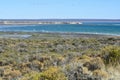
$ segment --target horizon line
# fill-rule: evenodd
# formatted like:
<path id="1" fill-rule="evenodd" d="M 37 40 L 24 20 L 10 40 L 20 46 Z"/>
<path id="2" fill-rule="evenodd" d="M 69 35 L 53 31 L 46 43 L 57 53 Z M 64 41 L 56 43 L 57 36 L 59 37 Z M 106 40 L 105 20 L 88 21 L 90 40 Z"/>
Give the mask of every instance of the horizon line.
<path id="1" fill-rule="evenodd" d="M 1 20 L 120 20 L 120 19 L 114 19 L 110 18 L 112 19 L 105 18 L 101 19 L 103 18 L 87 18 L 89 19 L 83 18 L 38 18 L 40 19 L 32 18 L 28 19 L 30 18 L 18 18 L 14 19 L 16 18 L 10 18 L 12 19 L 8 18 L 9 19 L 6 18 L 4 19 L 0 19 Z"/>

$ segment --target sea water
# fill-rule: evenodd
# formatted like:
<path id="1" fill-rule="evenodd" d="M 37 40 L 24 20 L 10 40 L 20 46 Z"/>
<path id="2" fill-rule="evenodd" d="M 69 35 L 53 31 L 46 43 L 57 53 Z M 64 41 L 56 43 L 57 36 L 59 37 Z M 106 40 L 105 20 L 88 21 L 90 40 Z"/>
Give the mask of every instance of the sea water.
<path id="1" fill-rule="evenodd" d="M 111 35 L 115 35 L 120 36 L 120 24 L 100 24 L 96 23 L 98 24 L 48 24 L 32 25 L 0 25 L 0 31 L 5 31 L 5 32 L 9 31 L 13 31 L 17 32 L 15 31 L 26 32 L 50 32 L 65 33 L 76 33 L 91 34 L 96 34 Z"/>

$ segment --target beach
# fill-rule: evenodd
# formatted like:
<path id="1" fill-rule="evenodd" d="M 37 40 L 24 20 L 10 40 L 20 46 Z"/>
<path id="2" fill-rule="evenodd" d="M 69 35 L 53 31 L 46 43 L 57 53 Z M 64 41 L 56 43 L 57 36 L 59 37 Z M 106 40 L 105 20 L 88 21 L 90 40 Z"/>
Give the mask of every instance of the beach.
<path id="1" fill-rule="evenodd" d="M 54 38 L 101 38 L 106 37 L 107 38 L 111 37 L 116 38 L 120 38 L 120 36 L 114 35 L 109 35 L 99 34 L 95 34 L 81 33 L 69 33 L 59 32 L 61 33 L 57 32 L 18 32 L 6 31 L 8 32 L 1 31 L 0 34 L 0 38 L 19 38 L 20 39 L 21 38 L 26 39 L 30 39 L 34 38 L 35 39 L 40 38 L 38 39 L 47 38 L 45 39 Z"/>

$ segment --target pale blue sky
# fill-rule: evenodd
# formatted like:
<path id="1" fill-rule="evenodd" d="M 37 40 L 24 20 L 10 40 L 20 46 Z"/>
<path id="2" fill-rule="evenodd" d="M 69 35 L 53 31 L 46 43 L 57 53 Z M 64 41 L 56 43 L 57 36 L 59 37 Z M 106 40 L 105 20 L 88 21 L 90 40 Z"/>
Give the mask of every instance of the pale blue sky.
<path id="1" fill-rule="evenodd" d="M 98 19 L 96 18 L 103 19 L 120 19 L 120 0 L 0 0 L 0 19 L 41 19 L 46 18 L 71 18 L 88 19 L 86 18 L 93 19 Z"/>

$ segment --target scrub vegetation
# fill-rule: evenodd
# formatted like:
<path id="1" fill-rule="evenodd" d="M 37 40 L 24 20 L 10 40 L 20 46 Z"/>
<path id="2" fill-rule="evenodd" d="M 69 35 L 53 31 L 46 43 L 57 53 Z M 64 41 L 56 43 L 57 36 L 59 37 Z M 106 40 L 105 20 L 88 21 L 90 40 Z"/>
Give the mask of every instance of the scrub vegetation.
<path id="1" fill-rule="evenodd" d="M 38 36 L 34 34 L 31 38 L 24 39 L 14 38 L 0 38 L 0 80 L 115 80 L 120 79 L 120 51 L 120 38 L 118 37 L 98 37 L 100 38 L 92 37 L 93 38 L 87 37 L 78 37 L 72 38 L 74 37 L 64 38 L 58 37 L 57 35 L 49 38 L 38 37 Z"/>

